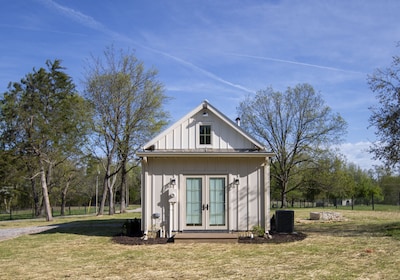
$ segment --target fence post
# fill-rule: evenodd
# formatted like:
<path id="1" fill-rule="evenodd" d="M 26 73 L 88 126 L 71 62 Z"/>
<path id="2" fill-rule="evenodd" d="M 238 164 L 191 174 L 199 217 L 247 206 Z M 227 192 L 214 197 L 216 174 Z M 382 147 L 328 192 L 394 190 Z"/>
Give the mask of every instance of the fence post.
<path id="1" fill-rule="evenodd" d="M 372 206 L 372 210 L 374 210 L 374 195 L 372 192 L 372 202 L 371 200 Z"/>

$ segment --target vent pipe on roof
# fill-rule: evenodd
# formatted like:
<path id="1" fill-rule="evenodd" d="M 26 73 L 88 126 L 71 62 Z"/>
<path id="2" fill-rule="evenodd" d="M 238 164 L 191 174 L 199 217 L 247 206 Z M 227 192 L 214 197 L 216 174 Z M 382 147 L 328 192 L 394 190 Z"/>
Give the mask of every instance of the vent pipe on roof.
<path id="1" fill-rule="evenodd" d="M 242 120 L 238 117 L 237 116 L 236 121 L 237 126 L 241 127 L 240 126 L 240 120 Z"/>

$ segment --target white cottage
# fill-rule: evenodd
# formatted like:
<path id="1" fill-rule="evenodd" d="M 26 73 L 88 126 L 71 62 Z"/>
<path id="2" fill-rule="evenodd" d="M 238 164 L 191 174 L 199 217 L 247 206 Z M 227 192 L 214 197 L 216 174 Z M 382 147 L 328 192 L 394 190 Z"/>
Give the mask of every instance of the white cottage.
<path id="1" fill-rule="evenodd" d="M 232 121 L 206 101 L 145 145 L 142 151 L 138 153 L 142 160 L 142 183 L 141 187 L 142 195 L 142 230 L 146 233 L 155 229 L 160 231 L 161 235 L 171 237 L 175 232 L 212 231 L 226 232 L 251 230 L 253 226 L 262 226 L 267 232 L 270 228 L 270 158 L 274 154 L 266 151 L 262 144 L 249 135 L 240 128 L 239 119 L 236 123 Z"/>

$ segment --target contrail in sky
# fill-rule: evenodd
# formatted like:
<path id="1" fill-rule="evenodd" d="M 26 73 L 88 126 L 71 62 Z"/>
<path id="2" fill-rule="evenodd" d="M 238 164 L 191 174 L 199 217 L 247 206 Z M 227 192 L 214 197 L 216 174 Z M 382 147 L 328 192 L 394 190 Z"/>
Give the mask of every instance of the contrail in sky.
<path id="1" fill-rule="evenodd" d="M 235 84 L 220 77 L 188 61 L 180 58 L 168 53 L 140 44 L 125 36 L 108 28 L 98 21 L 91 17 L 82 13 L 81 12 L 59 4 L 51 0 L 40 0 L 43 4 L 52 9 L 56 10 L 65 16 L 80 24 L 92 29 L 99 31 L 106 34 L 132 43 L 140 47 L 170 58 L 179 63 L 195 70 L 216 81 L 234 88 L 250 93 L 254 93 L 255 91 L 247 88 L 238 84 Z M 365 73 L 337 68 L 307 63 L 261 56 L 225 52 L 224 54 L 233 56 L 242 57 L 260 60 L 264 60 L 309 67 L 317 68 L 327 70 L 344 72 L 356 74 L 361 74 L 365 75 Z"/>
<path id="2" fill-rule="evenodd" d="M 254 93 L 255 91 L 242 86 L 237 84 L 232 83 L 212 73 L 189 62 L 165 52 L 158 50 L 139 44 L 135 42 L 131 39 L 119 33 L 113 31 L 104 26 L 104 25 L 93 18 L 78 11 L 61 5 L 51 0 L 39 0 L 43 3 L 48 7 L 56 10 L 76 22 L 92 29 L 123 39 L 127 40 L 141 47 L 160 54 L 170 58 L 178 62 L 179 63 L 196 70 L 208 77 L 214 80 L 229 86 L 245 91 L 249 93 Z"/>
<path id="3" fill-rule="evenodd" d="M 365 75 L 365 73 L 356 71 L 343 69 L 325 66 L 300 62 L 288 60 L 279 59 L 268 57 L 250 55 L 234 53 L 226 53 L 224 54 L 235 56 L 249 58 L 261 60 L 265 60 L 290 64 L 317 68 L 327 70 L 345 72 L 357 74 L 361 74 Z"/>
<path id="4" fill-rule="evenodd" d="M 40 0 L 40 2 L 41 2 L 48 7 L 56 10 L 65 16 L 70 18 L 79 23 L 83 25 L 91 28 L 96 30 L 103 31 L 105 28 L 102 24 L 91 17 L 73 9 L 63 6 L 51 0 Z"/>
<path id="5" fill-rule="evenodd" d="M 185 60 L 179 58 L 170 54 L 157 50 L 153 49 L 149 47 L 142 46 L 142 47 L 152 51 L 155 52 L 159 53 L 172 59 L 180 63 L 196 70 L 213 79 L 229 86 L 245 91 L 249 93 L 255 93 L 255 91 L 242 86 L 237 84 L 232 83 L 216 75 Z"/>

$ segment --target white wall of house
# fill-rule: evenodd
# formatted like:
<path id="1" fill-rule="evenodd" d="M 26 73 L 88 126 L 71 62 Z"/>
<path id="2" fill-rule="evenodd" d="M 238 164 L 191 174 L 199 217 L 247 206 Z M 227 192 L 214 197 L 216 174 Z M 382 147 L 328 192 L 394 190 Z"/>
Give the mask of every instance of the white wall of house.
<path id="1" fill-rule="evenodd" d="M 265 171 L 269 172 L 268 159 L 261 157 L 255 158 L 231 157 L 199 158 L 177 157 L 156 158 L 148 157 L 143 180 L 146 184 L 143 200 L 143 212 L 142 223 L 145 230 L 150 230 L 155 221 L 151 218 L 153 213 L 159 213 L 161 218 L 158 222 L 163 228 L 163 232 L 192 230 L 197 228 L 186 225 L 186 178 L 200 177 L 205 181 L 211 177 L 225 177 L 226 213 L 226 225 L 215 229 L 234 231 L 248 231 L 254 226 L 266 226 L 266 209 L 269 209 L 269 185 L 269 180 L 265 183 Z M 178 198 L 176 203 L 171 206 L 166 195 L 169 187 L 177 189 Z M 215 228 L 204 225 L 203 230 L 211 230 Z M 176 183 L 173 187 L 169 182 L 174 178 Z M 235 184 L 235 179 L 239 179 L 239 184 Z M 204 215 L 209 214 L 205 210 Z"/>

